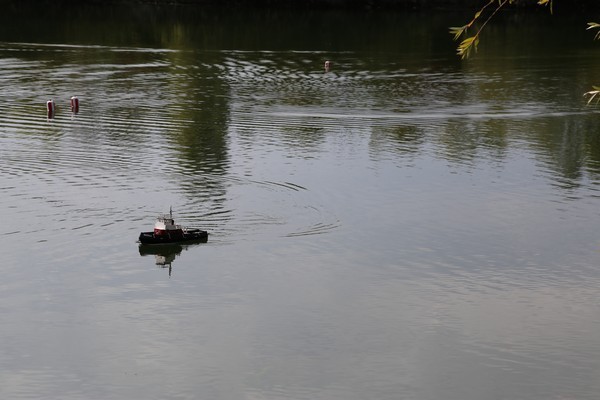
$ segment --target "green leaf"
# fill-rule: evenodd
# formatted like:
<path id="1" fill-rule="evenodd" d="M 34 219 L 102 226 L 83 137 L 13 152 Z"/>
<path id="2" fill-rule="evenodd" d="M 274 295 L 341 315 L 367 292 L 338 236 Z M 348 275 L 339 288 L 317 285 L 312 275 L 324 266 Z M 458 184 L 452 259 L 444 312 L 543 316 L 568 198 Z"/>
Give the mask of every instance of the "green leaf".
<path id="1" fill-rule="evenodd" d="M 459 45 L 457 49 L 457 54 L 461 56 L 462 59 L 465 59 L 469 57 L 473 49 L 477 52 L 477 48 L 479 41 L 478 36 L 473 36 L 464 39 Z"/>
<path id="2" fill-rule="evenodd" d="M 454 35 L 454 39 L 452 40 L 457 40 L 467 31 L 468 25 L 464 25 L 466 26 L 458 27 L 450 27 L 449 30 L 452 35 Z"/>
<path id="3" fill-rule="evenodd" d="M 595 29 L 599 29 L 600 27 L 600 23 L 590 22 L 588 23 L 588 28 L 585 30 Z M 600 31 L 598 31 L 593 39 L 596 40 L 600 39 Z"/>
<path id="4" fill-rule="evenodd" d="M 587 104 L 590 104 L 595 98 L 597 104 L 600 100 L 600 95 L 599 97 L 600 91 L 600 87 L 596 86 L 592 86 L 594 90 L 584 93 L 584 97 L 589 97 Z"/>

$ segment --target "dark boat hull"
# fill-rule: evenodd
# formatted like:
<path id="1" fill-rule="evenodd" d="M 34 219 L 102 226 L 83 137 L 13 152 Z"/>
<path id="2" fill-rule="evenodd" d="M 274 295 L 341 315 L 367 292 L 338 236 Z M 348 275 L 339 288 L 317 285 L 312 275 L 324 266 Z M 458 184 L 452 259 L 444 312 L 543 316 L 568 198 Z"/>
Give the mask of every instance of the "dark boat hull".
<path id="1" fill-rule="evenodd" d="M 139 238 L 139 242 L 146 245 L 153 244 L 162 244 L 185 243 L 195 242 L 198 243 L 203 243 L 207 242 L 208 238 L 208 232 L 198 229 L 190 230 L 185 232 L 181 235 L 173 236 L 172 238 L 170 234 L 160 235 L 155 235 L 154 232 L 141 232 Z"/>

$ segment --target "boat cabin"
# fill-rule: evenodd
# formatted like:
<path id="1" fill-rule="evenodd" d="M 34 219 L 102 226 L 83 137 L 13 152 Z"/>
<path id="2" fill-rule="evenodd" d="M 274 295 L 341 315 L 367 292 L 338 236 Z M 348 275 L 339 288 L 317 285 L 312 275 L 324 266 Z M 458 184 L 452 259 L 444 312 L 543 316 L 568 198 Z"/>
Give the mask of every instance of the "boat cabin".
<path id="1" fill-rule="evenodd" d="M 180 225 L 176 225 L 174 220 L 171 214 L 166 214 L 158 217 L 155 223 L 154 228 L 154 235 L 163 235 L 177 233 L 182 233 L 183 229 Z"/>

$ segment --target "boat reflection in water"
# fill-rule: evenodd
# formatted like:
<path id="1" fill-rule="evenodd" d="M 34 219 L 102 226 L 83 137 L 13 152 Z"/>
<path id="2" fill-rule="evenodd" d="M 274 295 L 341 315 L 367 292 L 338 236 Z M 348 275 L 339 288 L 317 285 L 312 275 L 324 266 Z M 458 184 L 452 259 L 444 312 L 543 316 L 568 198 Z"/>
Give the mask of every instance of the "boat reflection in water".
<path id="1" fill-rule="evenodd" d="M 139 248 L 139 252 L 141 256 L 155 255 L 155 264 L 161 268 L 168 268 L 170 278 L 172 271 L 172 262 L 180 255 L 183 250 L 189 248 L 188 244 L 183 245 L 181 244 L 146 245 L 140 243 Z M 195 242 L 193 243 L 202 243 L 207 241 L 206 240 Z"/>

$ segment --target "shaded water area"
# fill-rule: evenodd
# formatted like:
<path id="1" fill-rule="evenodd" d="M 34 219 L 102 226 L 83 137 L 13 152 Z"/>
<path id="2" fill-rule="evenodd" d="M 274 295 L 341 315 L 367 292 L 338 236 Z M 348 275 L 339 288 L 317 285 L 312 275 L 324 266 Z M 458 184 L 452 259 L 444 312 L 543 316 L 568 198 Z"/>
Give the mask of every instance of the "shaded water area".
<path id="1" fill-rule="evenodd" d="M 122 399 L 476 399 L 596 399 L 600 390 L 600 108 L 586 106 L 582 94 L 599 82 L 600 50 L 584 30 L 587 19 L 543 14 L 507 14 L 488 27 L 477 57 L 464 63 L 457 59 L 447 28 L 464 23 L 468 14 L 334 11 L 268 11 L 138 7 L 112 8 L 82 7 L 50 10 L 14 8 L 0 16 L 0 206 L 3 270 L 0 286 L 0 392 L 1 398 Z M 150 249 L 137 246 L 136 237 L 172 206 L 177 222 L 210 231 L 208 243 Z M 44 104 L 52 97 L 58 106 L 55 117 L 48 120 Z M 74 94 L 81 100 L 80 113 L 72 114 L 67 103 Z M 332 60 L 333 69 L 324 72 L 324 60 Z"/>

